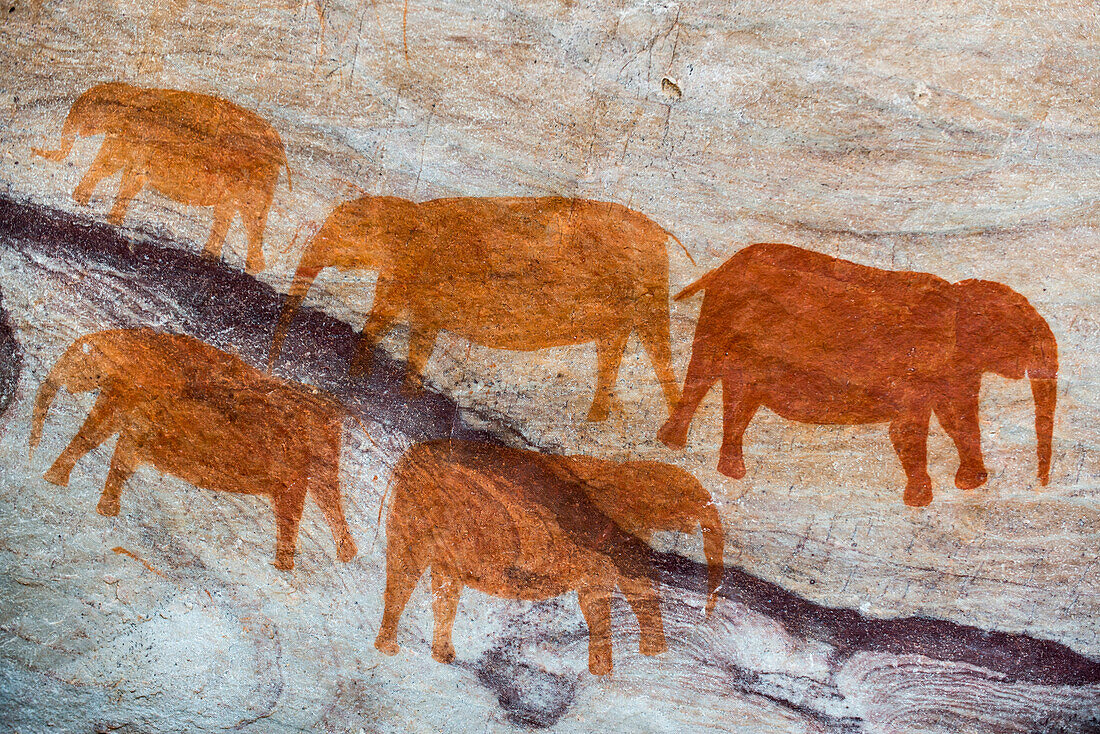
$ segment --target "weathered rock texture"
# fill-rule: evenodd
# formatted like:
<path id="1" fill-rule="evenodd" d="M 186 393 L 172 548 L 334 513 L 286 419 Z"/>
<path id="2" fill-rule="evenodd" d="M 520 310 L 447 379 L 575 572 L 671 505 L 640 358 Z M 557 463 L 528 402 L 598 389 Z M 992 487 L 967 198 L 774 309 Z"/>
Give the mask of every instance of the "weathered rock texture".
<path id="1" fill-rule="evenodd" d="M 0 31 L 7 61 L 0 85 L 0 290 L 14 342 L 0 325 L 0 400 L 9 374 L 19 376 L 0 428 L 0 717 L 12 731 L 504 731 L 541 727 L 561 731 L 1091 732 L 1100 727 L 1100 571 L 1097 564 L 1100 329 L 1097 324 L 1099 19 L 1091 2 L 567 4 L 555 1 L 455 4 L 409 0 L 405 52 L 402 3 L 11 3 Z M 334 393 L 365 425 L 346 430 L 342 482 L 359 557 L 338 565 L 327 525 L 307 504 L 293 573 L 271 567 L 272 514 L 260 499 L 202 491 L 145 467 L 127 485 L 117 519 L 94 513 L 114 440 L 82 460 L 65 490 L 41 479 L 95 399 L 59 394 L 40 450 L 28 459 L 31 400 L 50 366 L 78 335 L 137 324 L 195 336 L 263 367 L 280 306 L 304 242 L 336 203 L 364 192 L 410 197 L 560 194 L 618 202 L 644 213 L 682 240 L 696 262 L 669 247 L 674 293 L 751 241 L 784 241 L 873 266 L 1003 282 L 1026 296 L 1053 327 L 1062 361 L 1050 486 L 1037 486 L 1032 401 L 1025 383 L 986 377 L 980 401 L 988 484 L 969 493 L 953 488 L 957 454 L 934 422 L 928 464 L 937 492 L 929 508 L 905 508 L 897 490 L 904 482 L 884 426 L 806 426 L 761 411 L 745 434 L 746 478 L 735 482 L 714 471 L 722 428 L 717 390 L 699 408 L 685 452 L 670 451 L 655 439 L 666 412 L 662 393 L 638 341 L 628 343 L 609 422 L 584 422 L 596 377 L 591 346 L 518 353 L 492 351 L 443 334 L 427 370 L 428 390 L 411 399 L 401 393 L 406 330 L 384 339 L 370 380 L 346 374 L 373 287 L 357 274 L 322 273 L 292 329 L 277 372 Z M 399 655 L 385 658 L 372 647 L 381 615 L 385 538 L 378 521 L 391 464 L 411 442 L 442 436 L 481 438 L 524 448 L 671 462 L 695 474 L 716 499 L 727 534 L 727 572 L 714 618 L 702 619 L 705 573 L 698 535 L 655 538 L 669 651 L 653 658 L 638 655 L 636 623 L 620 598 L 614 604 L 616 671 L 606 678 L 587 673 L 587 634 L 574 598 L 522 603 L 466 592 L 458 613 L 453 665 L 433 662 L 426 578 L 402 617 Z M 219 94 L 267 118 L 285 142 L 295 187 L 278 186 L 265 238 L 268 269 L 256 280 L 242 273 L 246 236 L 238 221 L 230 230 L 224 263 L 199 258 L 212 215 L 144 191 L 120 230 L 105 224 L 116 184 L 105 180 L 85 209 L 70 199 L 99 142 L 81 139 L 65 164 L 32 156 L 32 147 L 53 147 L 71 101 L 94 83 L 114 80 Z M 673 369 L 684 375 L 699 303 L 672 304 Z"/>

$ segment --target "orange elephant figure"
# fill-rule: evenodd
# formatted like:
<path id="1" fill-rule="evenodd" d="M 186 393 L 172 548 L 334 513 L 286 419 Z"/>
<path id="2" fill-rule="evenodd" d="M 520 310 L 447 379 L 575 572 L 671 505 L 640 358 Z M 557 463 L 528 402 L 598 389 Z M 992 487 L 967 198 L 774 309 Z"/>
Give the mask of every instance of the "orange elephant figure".
<path id="1" fill-rule="evenodd" d="M 756 411 L 763 406 L 790 420 L 820 424 L 890 423 L 890 438 L 908 479 L 903 500 L 910 506 L 925 506 L 932 501 L 932 484 L 926 466 L 926 441 L 932 412 L 953 440 L 961 460 L 954 482 L 961 489 L 975 489 L 988 479 L 980 444 L 978 400 L 983 373 L 991 372 L 1014 380 L 1029 376 L 1035 404 L 1039 478 L 1045 486 L 1049 478 L 1052 435 L 1057 389 L 1058 353 L 1053 331 L 1026 298 L 1000 283 L 970 279 L 953 284 L 930 274 L 880 270 L 784 244 L 755 244 L 745 248 L 676 296 L 677 300 L 705 291 L 681 403 L 659 432 L 660 439 L 672 448 L 684 448 L 690 423 L 699 403 L 715 382 L 722 380 L 725 428 L 718 471 L 737 480 L 746 474 L 741 451 L 743 434 Z"/>
<path id="2" fill-rule="evenodd" d="M 597 421 L 607 418 L 622 356 L 629 335 L 636 331 L 652 362 L 670 411 L 679 398 L 678 383 L 671 367 L 667 239 L 673 236 L 646 216 L 617 204 L 556 197 L 528 198 L 446 198 L 417 203 L 400 198 L 368 196 L 338 205 L 305 250 L 275 331 L 270 363 L 274 365 L 287 331 L 312 282 L 324 268 L 379 271 L 372 308 L 364 326 L 352 375 L 368 370 L 373 347 L 399 318 L 409 323 L 408 385 L 415 390 L 442 329 L 487 347 L 523 351 L 596 342 L 599 384 L 587 419 Z"/>
<path id="3" fill-rule="evenodd" d="M 114 434 L 119 435 L 97 511 L 107 517 L 119 514 L 121 488 L 139 466 L 146 463 L 204 489 L 269 496 L 276 516 L 277 548 L 275 566 L 282 570 L 293 569 L 299 522 L 307 495 L 317 502 L 331 528 L 341 562 L 350 561 L 358 552 L 345 520 L 339 483 L 339 463 L 344 409 L 332 399 L 264 374 L 239 359 L 189 337 L 141 328 L 94 333 L 76 340 L 55 364 L 36 395 L 30 440 L 31 452 L 39 445 L 47 414 L 59 387 L 75 393 L 99 390 L 98 398 L 80 429 L 46 473 L 47 481 L 67 487 L 72 469 L 83 456 Z"/>
<path id="4" fill-rule="evenodd" d="M 122 180 L 108 221 L 119 227 L 132 200 L 146 185 L 182 204 L 214 207 L 214 223 L 204 253 L 219 258 L 229 227 L 239 212 L 248 234 L 246 270 L 250 275 L 264 270 L 263 235 L 281 168 L 286 167 L 289 188 L 290 180 L 284 146 L 277 132 L 261 117 L 237 105 L 217 97 L 185 91 L 145 88 L 114 82 L 95 86 L 76 98 L 63 125 L 61 147 L 55 150 L 34 149 L 34 153 L 55 161 L 63 160 L 71 151 L 76 136 L 105 135 L 97 157 L 72 194 L 77 203 L 86 206 L 99 181 L 122 170 Z"/>
<path id="5" fill-rule="evenodd" d="M 397 654 L 396 629 L 404 607 L 424 570 L 430 567 L 435 627 L 432 654 L 437 661 L 449 662 L 455 657 L 451 633 L 462 588 L 466 585 L 495 596 L 529 600 L 544 599 L 575 590 L 589 629 L 589 669 L 597 675 L 612 670 L 610 595 L 619 586 L 639 620 L 641 653 L 654 656 L 666 649 L 660 606 L 644 541 L 657 531 L 693 532 L 701 527 L 708 566 L 707 616 L 713 610 L 722 576 L 724 540 L 721 520 L 708 492 L 690 474 L 676 467 L 654 462 L 615 462 L 580 456 L 551 455 L 470 441 L 440 440 L 416 444 L 403 455 L 393 471 L 391 504 L 387 521 L 387 571 L 383 618 L 375 646 L 386 655 Z"/>

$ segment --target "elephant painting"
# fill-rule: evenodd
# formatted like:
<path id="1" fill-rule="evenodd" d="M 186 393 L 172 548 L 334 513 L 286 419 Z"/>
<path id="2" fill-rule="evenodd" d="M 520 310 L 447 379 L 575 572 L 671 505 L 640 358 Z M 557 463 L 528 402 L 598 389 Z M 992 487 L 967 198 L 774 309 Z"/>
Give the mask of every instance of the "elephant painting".
<path id="1" fill-rule="evenodd" d="M 228 101 L 211 96 L 184 91 L 143 88 L 116 82 L 94 86 L 75 100 L 62 127 L 62 145 L 56 150 L 35 149 L 35 153 L 58 162 L 69 155 L 76 136 L 106 136 L 93 164 L 73 192 L 74 200 L 86 206 L 99 181 L 122 170 L 122 178 L 109 221 L 120 227 L 132 200 L 146 185 L 172 199 L 187 205 L 210 206 L 214 208 L 214 223 L 204 253 L 217 259 L 232 221 L 239 212 L 248 234 L 246 270 L 250 275 L 264 270 L 263 235 L 280 170 L 286 166 L 288 188 L 290 179 L 284 147 L 278 133 L 261 117 Z"/>
<path id="2" fill-rule="evenodd" d="M 723 527 L 710 496 L 691 475 L 675 467 L 655 462 L 614 462 L 578 456 L 550 455 L 471 441 L 441 440 L 416 444 L 405 453 L 395 467 L 387 526 L 387 573 L 383 618 L 375 645 L 384 654 L 397 654 L 396 631 L 400 616 L 420 576 L 430 566 L 435 628 L 432 655 L 442 663 L 454 659 L 451 633 L 462 588 L 468 586 L 498 597 L 532 600 L 553 597 L 575 589 L 589 629 L 589 669 L 598 675 L 612 669 L 610 595 L 620 587 L 639 620 L 641 653 L 654 656 L 666 649 L 660 608 L 645 540 L 655 531 L 691 532 L 701 526 L 709 572 L 707 614 L 713 610 L 723 571 Z"/>
<path id="3" fill-rule="evenodd" d="M 275 566 L 282 570 L 293 569 L 298 526 L 307 494 L 315 499 L 330 525 L 341 561 L 347 562 L 358 552 L 345 520 L 339 484 L 339 461 L 344 410 L 331 399 L 268 376 L 240 360 L 192 338 L 140 329 L 97 332 L 74 341 L 54 366 L 36 395 L 30 441 L 32 451 L 39 445 L 46 416 L 59 387 L 75 393 L 99 390 L 95 405 L 73 439 L 45 474 L 47 481 L 66 487 L 75 462 L 115 433 L 119 435 L 97 511 L 106 516 L 118 515 L 122 486 L 141 464 L 148 464 L 204 489 L 269 496 L 276 516 L 277 545 Z"/>
<path id="4" fill-rule="evenodd" d="M 596 342 L 599 381 L 587 419 L 599 422 L 608 416 L 619 367 L 628 337 L 635 331 L 649 354 L 670 411 L 679 398 L 678 383 L 671 369 L 667 240 L 672 236 L 646 216 L 616 204 L 564 198 L 446 198 L 417 203 L 398 198 L 368 196 L 337 206 L 304 252 L 275 332 L 271 363 L 278 357 L 287 331 L 312 282 L 324 268 L 379 271 L 374 299 L 352 367 L 353 376 L 367 370 L 374 345 L 399 318 L 409 323 L 408 387 L 416 389 L 441 329 L 487 347 L 521 351 Z"/>
<path id="5" fill-rule="evenodd" d="M 1039 479 L 1045 486 L 1049 477 L 1058 370 L 1057 342 L 1048 324 L 1022 295 L 999 283 L 970 279 L 953 284 L 927 273 L 883 271 L 783 244 L 757 244 L 747 247 L 676 296 L 677 300 L 705 291 L 681 403 L 658 433 L 661 440 L 674 449 L 685 446 L 690 422 L 702 398 L 717 380 L 723 381 L 724 425 L 719 472 L 736 479 L 745 476 L 741 438 L 755 412 L 763 405 L 790 420 L 820 424 L 890 423 L 890 438 L 908 479 L 903 500 L 910 506 L 925 506 L 932 501 L 932 484 L 925 464 L 930 415 L 934 413 L 954 442 L 961 460 L 954 483 L 961 489 L 977 488 L 987 480 L 980 444 L 978 400 L 983 373 L 990 372 L 1013 379 L 1029 376 L 1035 405 Z"/>

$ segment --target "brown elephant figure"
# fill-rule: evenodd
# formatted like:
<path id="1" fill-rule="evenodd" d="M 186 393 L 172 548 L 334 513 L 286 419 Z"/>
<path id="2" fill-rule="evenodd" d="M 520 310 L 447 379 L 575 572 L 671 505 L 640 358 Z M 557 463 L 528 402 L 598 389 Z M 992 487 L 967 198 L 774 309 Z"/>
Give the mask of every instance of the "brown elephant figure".
<path id="1" fill-rule="evenodd" d="M 379 271 L 373 302 L 352 367 L 353 376 L 369 369 L 373 345 L 402 317 L 409 324 L 408 387 L 416 389 L 442 329 L 489 348 L 524 351 L 595 342 L 598 361 L 598 382 L 588 420 L 606 419 L 628 335 L 636 331 L 651 360 L 670 411 L 679 398 L 678 383 L 671 367 L 667 239 L 672 235 L 644 215 L 616 204 L 555 197 L 529 198 L 445 198 L 416 203 L 401 198 L 368 196 L 338 205 L 303 253 L 275 332 L 269 369 L 281 350 L 285 335 L 313 280 L 325 268 Z"/>
<path id="2" fill-rule="evenodd" d="M 819 424 L 890 423 L 890 438 L 908 479 L 903 500 L 910 506 L 925 506 L 932 501 L 932 484 L 927 469 L 926 443 L 932 412 L 954 441 L 961 460 L 954 483 L 961 489 L 975 489 L 988 479 L 980 444 L 978 400 L 983 373 L 991 372 L 1014 380 L 1029 376 L 1035 404 L 1039 478 L 1044 486 L 1049 479 L 1058 369 L 1057 344 L 1048 324 L 1024 297 L 1001 283 L 969 279 L 953 284 L 930 274 L 876 269 L 784 244 L 755 244 L 745 248 L 676 296 L 677 301 L 705 290 L 681 402 L 658 434 L 670 448 L 685 447 L 689 425 L 701 400 L 717 380 L 723 381 L 724 425 L 719 472 L 738 480 L 746 474 L 742 454 L 743 432 L 761 405 L 789 420 Z"/>
<path id="3" fill-rule="evenodd" d="M 468 586 L 498 597 L 529 600 L 546 599 L 575 589 L 589 629 L 589 669 L 597 675 L 612 669 L 610 598 L 616 586 L 622 590 L 640 622 L 640 652 L 651 656 L 666 650 L 661 613 L 646 541 L 654 531 L 692 532 L 701 526 L 708 569 L 707 616 L 713 610 L 722 576 L 724 539 L 721 521 L 709 494 L 689 473 L 668 464 L 637 461 L 619 463 L 581 456 L 551 455 L 471 441 L 440 440 L 415 445 L 405 452 L 393 470 L 391 503 L 387 521 L 387 571 L 383 618 L 375 645 L 383 654 L 397 654 L 396 629 L 404 607 L 424 570 L 430 567 L 435 627 L 432 654 L 437 661 L 450 662 L 454 657 L 451 633 L 462 588 Z"/>
<path id="4" fill-rule="evenodd" d="M 99 390 L 97 400 L 80 429 L 46 473 L 47 481 L 67 487 L 73 467 L 83 456 L 117 432 L 119 436 L 97 510 L 104 516 L 118 515 L 122 487 L 140 465 L 147 463 L 203 489 L 269 496 L 276 516 L 277 545 L 275 566 L 283 571 L 293 568 L 299 521 L 307 494 L 317 502 L 331 528 L 341 562 L 351 560 L 357 551 L 345 518 L 339 484 L 339 463 L 344 409 L 332 399 L 264 374 L 241 360 L 190 337 L 140 328 L 97 332 L 76 340 L 55 364 L 36 395 L 30 440 L 31 452 L 39 445 L 46 416 L 59 387 L 75 393 Z"/>
<path id="5" fill-rule="evenodd" d="M 106 136 L 95 160 L 72 194 L 75 201 L 86 207 L 99 181 L 122 170 L 122 180 L 108 221 L 120 227 L 133 198 L 146 186 L 182 204 L 214 207 L 214 225 L 203 252 L 217 259 L 233 219 L 240 213 L 248 235 L 246 271 L 252 275 L 264 270 L 263 235 L 280 171 L 286 166 L 289 188 L 290 178 L 284 146 L 277 132 L 262 117 L 226 100 L 194 92 L 136 87 L 119 81 L 94 86 L 75 100 L 63 124 L 61 148 L 54 150 L 33 149 L 36 154 L 60 162 L 70 153 L 76 136 Z"/>

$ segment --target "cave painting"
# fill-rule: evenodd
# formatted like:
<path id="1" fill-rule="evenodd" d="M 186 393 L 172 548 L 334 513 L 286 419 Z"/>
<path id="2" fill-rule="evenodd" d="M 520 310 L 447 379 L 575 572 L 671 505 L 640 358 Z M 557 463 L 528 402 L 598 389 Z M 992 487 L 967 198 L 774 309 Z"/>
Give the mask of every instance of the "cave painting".
<path id="1" fill-rule="evenodd" d="M 741 451 L 743 434 L 758 407 L 767 407 L 786 419 L 815 424 L 889 423 L 890 438 L 908 479 L 903 500 L 910 506 L 925 506 L 932 501 L 932 484 L 926 466 L 926 441 L 932 412 L 952 438 L 961 459 L 954 483 L 961 489 L 975 489 L 987 480 L 980 444 L 978 400 L 983 373 L 990 372 L 1012 379 L 1030 378 L 1035 408 L 1039 479 L 1048 483 L 1057 385 L 1058 359 L 1055 337 L 1047 323 L 1023 296 L 1000 283 L 968 279 L 953 284 L 929 274 L 880 270 L 783 244 L 756 244 L 744 249 L 676 296 L 677 301 L 705 291 L 681 402 L 658 434 L 672 448 L 684 448 L 690 423 L 703 396 L 721 379 L 725 420 L 718 471 L 737 480 L 746 474 Z"/>
<path id="2" fill-rule="evenodd" d="M 331 528 L 340 561 L 349 561 L 357 552 L 344 515 L 339 484 L 339 459 L 344 411 L 334 400 L 264 374 L 239 359 L 187 336 L 166 334 L 142 328 L 94 333 L 74 341 L 53 367 L 36 395 L 30 441 L 32 452 L 39 444 L 47 414 L 59 387 L 73 394 L 99 390 L 97 400 L 80 429 L 46 473 L 47 481 L 67 487 L 72 469 L 83 456 L 114 434 L 119 434 L 97 511 L 106 516 L 118 515 L 122 486 L 141 464 L 148 464 L 204 489 L 269 496 L 275 513 L 277 542 L 275 566 L 283 571 L 293 568 L 299 522 L 307 495 L 315 499 Z"/>
<path id="3" fill-rule="evenodd" d="M 644 215 L 616 204 L 555 197 L 529 198 L 446 198 L 417 203 L 394 197 L 368 196 L 337 206 L 303 254 L 275 331 L 270 363 L 277 358 L 290 325 L 315 277 L 325 268 L 379 271 L 374 298 L 352 366 L 353 376 L 369 370 L 373 347 L 399 318 L 409 323 L 407 387 L 416 389 L 442 329 L 486 347 L 521 351 L 596 342 L 598 367 L 597 387 L 587 419 L 597 421 L 608 417 L 621 358 L 629 335 L 636 331 L 651 360 L 670 411 L 679 398 L 678 383 L 671 369 L 667 242 L 671 235 Z"/>
<path id="4" fill-rule="evenodd" d="M 239 212 L 248 235 L 246 270 L 250 275 L 264 270 L 263 235 L 280 171 L 286 166 L 288 188 L 291 184 L 285 151 L 279 135 L 264 119 L 238 105 L 216 97 L 185 91 L 143 88 L 115 82 L 94 86 L 75 100 L 63 125 L 61 146 L 55 150 L 34 149 L 37 154 L 58 162 L 69 155 L 76 136 L 105 135 L 97 157 L 72 194 L 77 203 L 86 206 L 99 181 L 122 170 L 122 178 L 109 221 L 119 227 L 133 198 L 146 186 L 182 204 L 214 207 L 214 222 L 204 253 L 219 258 L 228 229 Z"/>
<path id="5" fill-rule="evenodd" d="M 589 669 L 598 675 L 612 670 L 610 597 L 616 587 L 621 589 L 639 621 L 641 653 L 654 656 L 666 649 L 660 607 L 645 540 L 655 531 L 693 532 L 701 527 L 708 566 L 707 616 L 714 607 L 723 570 L 723 532 L 719 515 L 706 490 L 687 472 L 663 463 L 635 461 L 618 463 L 589 457 L 552 455 L 470 441 L 442 440 L 416 444 L 403 455 L 394 469 L 386 531 L 388 545 L 384 614 L 375 645 L 383 654 L 397 654 L 396 630 L 400 616 L 422 573 L 430 567 L 435 629 L 431 655 L 442 663 L 454 659 L 451 633 L 462 588 L 468 586 L 498 597 L 529 600 L 544 599 L 575 590 L 589 630 Z"/>

